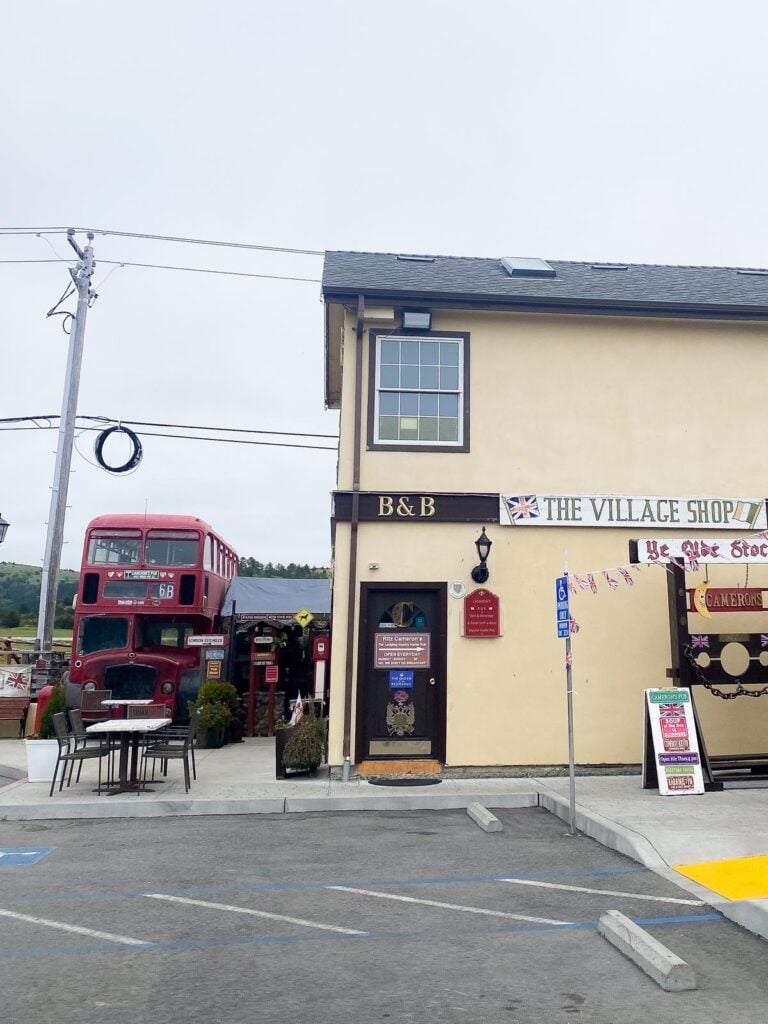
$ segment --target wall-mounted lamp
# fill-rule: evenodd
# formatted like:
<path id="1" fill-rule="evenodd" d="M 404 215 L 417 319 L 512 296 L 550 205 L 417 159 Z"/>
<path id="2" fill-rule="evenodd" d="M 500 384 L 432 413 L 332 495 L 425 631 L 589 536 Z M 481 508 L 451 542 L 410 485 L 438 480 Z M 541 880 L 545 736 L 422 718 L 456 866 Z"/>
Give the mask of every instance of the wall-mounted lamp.
<path id="1" fill-rule="evenodd" d="M 2 543 L 5 538 L 6 533 L 10 524 L 3 519 L 2 515 L 0 515 L 0 543 Z"/>
<path id="2" fill-rule="evenodd" d="M 431 327 L 431 313 L 420 311 L 403 311 L 403 329 L 413 329 L 430 331 Z"/>
<path id="3" fill-rule="evenodd" d="M 482 584 L 488 581 L 489 575 L 486 563 L 492 545 L 492 541 L 486 535 L 485 527 L 482 527 L 482 532 L 475 542 L 475 545 L 481 562 L 471 570 L 471 577 L 475 583 Z"/>

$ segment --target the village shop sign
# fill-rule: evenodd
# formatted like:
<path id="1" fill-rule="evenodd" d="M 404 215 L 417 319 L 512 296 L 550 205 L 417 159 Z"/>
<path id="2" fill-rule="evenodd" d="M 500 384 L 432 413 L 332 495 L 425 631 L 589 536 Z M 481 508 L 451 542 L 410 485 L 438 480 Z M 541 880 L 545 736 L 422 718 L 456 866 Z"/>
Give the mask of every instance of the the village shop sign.
<path id="1" fill-rule="evenodd" d="M 701 529 L 764 530 L 767 524 L 765 499 L 755 498 L 582 495 L 554 494 L 504 494 L 500 495 L 500 525 L 529 526 L 609 527 L 645 527 L 679 529 L 694 528 Z"/>

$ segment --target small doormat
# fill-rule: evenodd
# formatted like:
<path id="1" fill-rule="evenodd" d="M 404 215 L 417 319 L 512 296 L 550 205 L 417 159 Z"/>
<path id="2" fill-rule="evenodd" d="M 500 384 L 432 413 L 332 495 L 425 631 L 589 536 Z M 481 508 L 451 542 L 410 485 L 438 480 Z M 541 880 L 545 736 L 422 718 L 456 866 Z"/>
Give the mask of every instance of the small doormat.
<path id="1" fill-rule="evenodd" d="M 443 779 L 437 778 L 410 778 L 406 779 L 380 778 L 370 778 L 366 780 L 372 785 L 391 787 L 407 787 L 436 785 L 441 783 Z"/>

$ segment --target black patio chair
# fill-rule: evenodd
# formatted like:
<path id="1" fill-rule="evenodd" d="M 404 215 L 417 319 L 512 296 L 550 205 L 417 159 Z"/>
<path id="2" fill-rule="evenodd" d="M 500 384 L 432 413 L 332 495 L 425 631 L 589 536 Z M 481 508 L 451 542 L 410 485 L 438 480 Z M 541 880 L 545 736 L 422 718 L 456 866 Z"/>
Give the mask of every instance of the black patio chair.
<path id="1" fill-rule="evenodd" d="M 105 746 L 109 747 L 110 757 L 108 764 L 107 785 L 111 785 L 114 778 L 114 758 L 116 746 L 114 736 L 88 735 L 83 721 L 80 709 L 70 709 L 69 716 L 75 750 L 87 747 L 92 748 Z M 78 770 L 75 782 L 79 783 L 82 766 L 82 760 L 78 766 Z M 71 781 L 74 764 L 72 760 L 70 767 L 68 785 Z"/>
<path id="2" fill-rule="evenodd" d="M 66 774 L 67 764 L 72 764 L 76 761 L 80 762 L 80 767 L 85 760 L 98 759 L 98 793 L 101 793 L 101 759 L 109 754 L 109 748 L 106 744 L 98 747 L 77 747 L 73 734 L 68 731 L 65 712 L 53 714 L 53 722 L 58 744 L 58 753 L 49 795 L 52 797 L 60 763 L 62 768 L 59 790 L 61 792 Z"/>
<path id="3" fill-rule="evenodd" d="M 175 742 L 171 739 L 159 740 L 154 743 L 150 742 L 145 748 L 142 757 L 143 768 L 141 784 L 136 795 L 140 795 L 141 789 L 146 786 L 148 760 L 153 760 L 153 773 L 155 762 L 160 761 L 163 767 L 164 775 L 167 771 L 167 761 L 172 760 L 182 760 L 183 764 L 185 785 L 185 792 L 189 791 L 191 785 L 190 776 L 190 754 L 192 750 L 199 723 L 199 712 L 191 715 L 189 724 L 182 742 Z"/>

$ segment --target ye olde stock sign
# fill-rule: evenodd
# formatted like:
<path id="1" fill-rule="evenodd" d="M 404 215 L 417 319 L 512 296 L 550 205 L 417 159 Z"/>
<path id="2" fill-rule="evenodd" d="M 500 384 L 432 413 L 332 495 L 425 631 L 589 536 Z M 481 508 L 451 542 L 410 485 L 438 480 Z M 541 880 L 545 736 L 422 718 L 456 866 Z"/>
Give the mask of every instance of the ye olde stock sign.
<path id="1" fill-rule="evenodd" d="M 485 589 L 477 589 L 464 598 L 464 631 L 463 635 L 467 638 L 484 638 L 500 636 L 500 619 L 499 600 L 498 596 Z"/>

